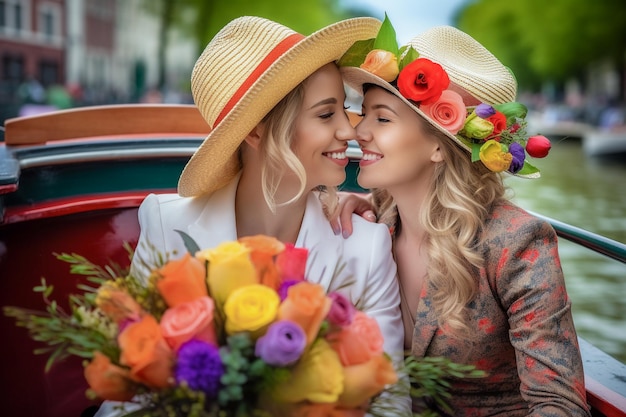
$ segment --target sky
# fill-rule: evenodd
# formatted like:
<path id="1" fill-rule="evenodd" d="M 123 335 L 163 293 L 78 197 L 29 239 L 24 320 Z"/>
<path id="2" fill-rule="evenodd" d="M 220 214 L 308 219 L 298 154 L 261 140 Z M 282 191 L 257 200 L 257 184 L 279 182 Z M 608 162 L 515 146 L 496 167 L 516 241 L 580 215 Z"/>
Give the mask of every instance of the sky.
<path id="1" fill-rule="evenodd" d="M 399 45 L 405 44 L 412 38 L 422 32 L 434 26 L 445 25 L 452 25 L 452 18 L 457 10 L 469 0 L 341 0 L 345 5 L 356 5 L 370 10 L 374 16 L 382 20 L 386 12 L 397 33 Z"/>

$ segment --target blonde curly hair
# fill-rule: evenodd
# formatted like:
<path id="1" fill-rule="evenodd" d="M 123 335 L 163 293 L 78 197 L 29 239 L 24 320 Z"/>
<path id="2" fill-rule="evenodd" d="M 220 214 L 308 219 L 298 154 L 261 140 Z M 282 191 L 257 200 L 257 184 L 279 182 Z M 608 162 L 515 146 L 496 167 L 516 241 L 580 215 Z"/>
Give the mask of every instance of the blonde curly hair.
<path id="1" fill-rule="evenodd" d="M 428 123 L 422 123 L 424 134 L 435 137 L 439 144 L 443 161 L 436 166 L 427 196 L 420 211 L 420 222 L 426 232 L 429 258 L 427 281 L 434 288 L 433 303 L 440 325 L 446 324 L 454 333 L 464 337 L 471 336 L 468 320 L 465 310 L 477 292 L 477 270 L 483 266 L 483 257 L 479 251 L 481 234 L 490 209 L 493 204 L 504 198 L 506 190 L 501 175 L 490 171 L 481 162 L 472 163 L 468 153 Z M 379 221 L 385 223 L 396 233 L 400 230 L 401 224 L 396 206 L 391 196 L 384 190 L 373 190 L 373 201 L 379 215 Z"/>

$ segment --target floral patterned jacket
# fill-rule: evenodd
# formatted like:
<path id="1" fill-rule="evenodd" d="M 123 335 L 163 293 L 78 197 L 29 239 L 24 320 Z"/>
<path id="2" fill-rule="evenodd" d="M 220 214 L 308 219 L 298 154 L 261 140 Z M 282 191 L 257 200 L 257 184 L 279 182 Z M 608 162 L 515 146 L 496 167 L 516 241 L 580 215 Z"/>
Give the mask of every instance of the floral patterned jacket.
<path id="1" fill-rule="evenodd" d="M 451 401 L 455 416 L 590 416 L 585 394 L 583 367 L 558 252 L 556 234 L 549 224 L 507 202 L 495 206 L 484 230 L 482 249 L 486 261 L 484 267 L 477 271 L 479 286 L 477 297 L 470 305 L 471 323 L 475 340 L 453 338 L 441 331 L 431 306 L 430 288 L 422 291 L 417 313 L 411 352 L 417 356 L 445 356 L 458 363 L 473 364 L 489 373 L 486 378 L 453 381 Z"/>

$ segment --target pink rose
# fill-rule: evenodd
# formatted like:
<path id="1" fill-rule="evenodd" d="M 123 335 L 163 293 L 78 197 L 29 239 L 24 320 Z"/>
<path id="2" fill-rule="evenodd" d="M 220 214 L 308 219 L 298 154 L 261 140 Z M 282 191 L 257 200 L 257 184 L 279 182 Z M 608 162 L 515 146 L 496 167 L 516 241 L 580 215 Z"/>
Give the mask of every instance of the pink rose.
<path id="1" fill-rule="evenodd" d="M 330 324 L 335 326 L 342 327 L 350 325 L 357 310 L 347 298 L 338 292 L 332 292 L 327 295 L 332 301 L 331 307 L 328 313 L 327 319 Z"/>
<path id="2" fill-rule="evenodd" d="M 463 128 L 467 115 L 467 110 L 462 98 L 459 94 L 451 90 L 444 90 L 438 100 L 432 104 L 423 104 L 420 108 L 424 113 L 442 127 L 454 135 Z"/>
<path id="3" fill-rule="evenodd" d="M 373 357 L 383 354 L 383 337 L 379 325 L 375 319 L 360 311 L 356 311 L 352 323 L 338 332 L 329 334 L 328 338 L 332 347 L 338 354 L 343 366 L 348 366 L 360 364 L 368 361 Z"/>
<path id="4" fill-rule="evenodd" d="M 162 317 L 160 324 L 162 333 L 164 338 L 170 347 L 175 351 L 184 343 L 192 339 L 194 339 L 217 344 L 213 318 L 214 304 L 212 299 L 208 297 L 200 297 L 194 301 L 183 303 L 171 308 L 167 309 Z"/>

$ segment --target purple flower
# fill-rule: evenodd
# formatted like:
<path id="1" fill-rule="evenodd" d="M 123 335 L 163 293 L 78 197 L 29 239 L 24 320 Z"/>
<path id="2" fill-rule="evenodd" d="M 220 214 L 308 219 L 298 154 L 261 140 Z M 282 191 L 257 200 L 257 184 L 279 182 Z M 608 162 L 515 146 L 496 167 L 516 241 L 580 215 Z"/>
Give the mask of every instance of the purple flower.
<path id="1" fill-rule="evenodd" d="M 512 160 L 511 164 L 508 169 L 510 173 L 515 173 L 519 172 L 522 168 L 524 164 L 525 156 L 525 152 L 523 147 L 517 142 L 514 142 L 509 145 L 509 151 L 512 156 Z"/>
<path id="2" fill-rule="evenodd" d="M 302 328 L 294 322 L 287 320 L 280 320 L 270 325 L 265 335 L 259 338 L 256 343 L 255 351 L 255 355 L 267 363 L 276 366 L 286 366 L 294 363 L 300 358 L 306 346 L 306 336 Z"/>
<path id="3" fill-rule="evenodd" d="M 286 280 L 281 283 L 281 284 L 277 291 L 278 294 L 281 302 L 284 301 L 287 296 L 288 290 L 288 288 L 302 281 L 300 280 Z"/>
<path id="4" fill-rule="evenodd" d="M 330 309 L 328 313 L 327 318 L 330 324 L 340 326 L 342 327 L 347 326 L 351 323 L 355 313 L 355 309 L 351 302 L 346 297 L 339 293 L 335 292 L 332 292 L 327 295 L 332 301 Z"/>
<path id="5" fill-rule="evenodd" d="M 220 357 L 218 347 L 211 343 L 193 339 L 182 344 L 177 353 L 177 362 L 175 372 L 177 384 L 185 380 L 191 389 L 205 392 L 210 398 L 216 398 L 220 385 L 220 379 L 225 371 L 224 366 Z"/>
<path id="6" fill-rule="evenodd" d="M 476 115 L 483 119 L 487 119 L 488 117 L 493 116 L 496 112 L 496 111 L 492 106 L 487 104 L 482 103 L 477 106 L 476 105 L 475 111 Z"/>

